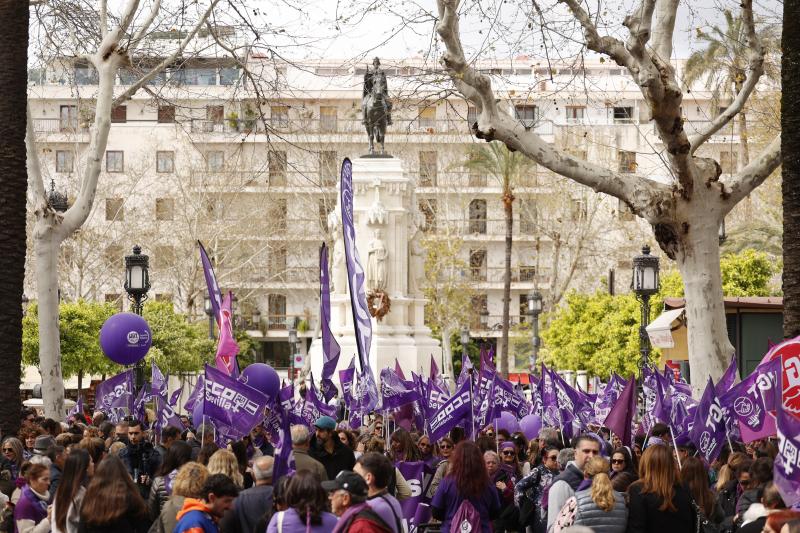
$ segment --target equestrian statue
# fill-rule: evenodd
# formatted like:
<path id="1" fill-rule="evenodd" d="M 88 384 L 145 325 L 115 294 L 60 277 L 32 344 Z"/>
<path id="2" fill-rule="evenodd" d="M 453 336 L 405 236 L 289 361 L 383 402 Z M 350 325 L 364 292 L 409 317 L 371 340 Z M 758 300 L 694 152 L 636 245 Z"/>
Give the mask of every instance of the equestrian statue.
<path id="1" fill-rule="evenodd" d="M 384 140 L 387 126 L 392 124 L 391 113 L 392 105 L 388 97 L 388 91 L 385 73 L 381 70 L 379 58 L 375 57 L 373 61 L 373 69 L 367 68 L 364 77 L 362 100 L 363 121 L 369 138 L 369 154 L 375 154 L 374 143 L 376 139 L 380 145 L 380 154 L 384 154 Z"/>

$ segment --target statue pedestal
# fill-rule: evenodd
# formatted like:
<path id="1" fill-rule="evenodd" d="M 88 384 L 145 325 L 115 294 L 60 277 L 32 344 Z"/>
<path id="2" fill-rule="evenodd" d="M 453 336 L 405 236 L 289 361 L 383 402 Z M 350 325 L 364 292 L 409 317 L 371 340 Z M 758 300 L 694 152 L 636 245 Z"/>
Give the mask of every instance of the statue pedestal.
<path id="1" fill-rule="evenodd" d="M 405 174 L 401 160 L 393 157 L 364 157 L 353 160 L 354 217 L 357 249 L 362 266 L 368 271 L 370 243 L 379 236 L 386 251 L 384 289 L 391 301 L 390 311 L 379 321 L 372 317 L 373 334 L 369 360 L 378 381 L 380 370 L 388 366 L 394 368 L 396 358 L 407 377 L 411 371 L 428 373 L 432 354 L 441 368 L 442 351 L 438 341 L 432 338 L 430 330 L 424 323 L 424 310 L 425 300 L 413 280 L 424 277 L 419 251 L 411 249 L 419 238 L 415 222 L 417 210 L 413 181 Z M 349 291 L 342 271 L 345 267 L 343 259 L 337 256 L 337 242 L 332 253 L 333 279 L 334 286 L 331 295 L 331 330 L 342 348 L 338 368 L 346 368 L 357 353 Z M 323 361 L 320 338 L 315 338 L 310 349 L 311 370 L 317 380 L 320 375 Z M 336 228 L 334 238 L 341 239 L 341 225 Z M 336 218 L 340 220 L 341 207 L 337 203 Z M 367 279 L 368 288 L 375 281 Z M 333 378 L 338 384 L 338 373 Z"/>

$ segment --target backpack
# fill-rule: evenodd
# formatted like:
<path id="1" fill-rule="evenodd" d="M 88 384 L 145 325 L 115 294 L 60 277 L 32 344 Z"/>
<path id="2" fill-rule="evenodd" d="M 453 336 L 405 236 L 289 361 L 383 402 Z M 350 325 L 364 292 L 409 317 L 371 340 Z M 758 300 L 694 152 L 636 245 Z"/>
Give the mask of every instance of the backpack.
<path id="1" fill-rule="evenodd" d="M 481 520 L 478 512 L 468 499 L 464 499 L 457 509 L 452 519 L 450 527 L 450 533 L 472 533 L 481 531 Z"/>

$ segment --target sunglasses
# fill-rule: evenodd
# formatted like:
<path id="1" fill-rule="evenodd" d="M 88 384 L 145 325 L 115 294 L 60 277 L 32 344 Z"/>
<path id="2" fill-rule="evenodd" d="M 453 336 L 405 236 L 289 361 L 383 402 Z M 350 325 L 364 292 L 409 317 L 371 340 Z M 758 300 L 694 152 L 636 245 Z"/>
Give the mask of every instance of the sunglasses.
<path id="1" fill-rule="evenodd" d="M 547 456 L 547 458 L 548 460 L 557 461 L 557 455 L 551 455 Z"/>
<path id="2" fill-rule="evenodd" d="M 515 452 L 511 451 L 504 451 L 503 450 L 502 455 L 507 456 L 514 456 L 515 454 Z"/>
<path id="3" fill-rule="evenodd" d="M 496 435 L 493 433 L 486 433 L 486 436 L 489 437 L 493 437 Z"/>
<path id="4" fill-rule="evenodd" d="M 418 447 L 425 447 L 427 448 L 432 446 L 428 443 L 420 443 L 419 442 Z"/>
<path id="5" fill-rule="evenodd" d="M 440 447 L 442 449 L 451 449 L 452 447 L 451 445 L 447 444 L 441 444 Z"/>
<path id="6" fill-rule="evenodd" d="M 611 464 L 624 464 L 626 460 L 622 459 L 612 459 L 611 462 Z"/>
<path id="7" fill-rule="evenodd" d="M 14 452 L 13 448 L 4 448 L 3 447 L 2 452 Z"/>

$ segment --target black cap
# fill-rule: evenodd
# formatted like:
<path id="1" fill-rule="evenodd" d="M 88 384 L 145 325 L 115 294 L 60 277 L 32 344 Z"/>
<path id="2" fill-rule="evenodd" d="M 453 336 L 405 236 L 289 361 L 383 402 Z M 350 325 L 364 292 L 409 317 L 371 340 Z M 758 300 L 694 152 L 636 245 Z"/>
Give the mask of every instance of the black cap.
<path id="1" fill-rule="evenodd" d="M 322 482 L 322 486 L 326 491 L 331 492 L 338 490 L 345 490 L 354 495 L 361 496 L 367 496 L 368 491 L 366 482 L 360 475 L 348 470 L 343 470 L 338 474 L 334 480 Z"/>

